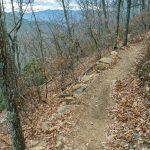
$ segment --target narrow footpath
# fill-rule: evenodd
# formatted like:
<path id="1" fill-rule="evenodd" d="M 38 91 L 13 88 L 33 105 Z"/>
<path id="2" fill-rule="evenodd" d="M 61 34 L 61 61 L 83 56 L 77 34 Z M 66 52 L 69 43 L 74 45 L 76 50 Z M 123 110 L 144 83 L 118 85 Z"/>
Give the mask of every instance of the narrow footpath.
<path id="1" fill-rule="evenodd" d="M 101 72 L 95 80 L 89 86 L 86 90 L 77 100 L 81 104 L 76 106 L 75 115 L 80 117 L 77 118 L 79 119 L 76 125 L 70 135 L 68 135 L 67 140 L 68 141 L 66 147 L 68 147 L 68 149 L 77 150 L 102 150 L 104 149 L 102 145 L 102 144 L 106 139 L 106 133 L 105 131 L 108 125 L 111 121 L 111 120 L 108 116 L 108 112 L 110 108 L 114 105 L 114 103 L 112 99 L 112 93 L 114 85 L 117 80 L 120 80 L 125 78 L 130 74 L 134 73 L 136 69 L 137 61 L 141 59 L 142 53 L 146 52 L 145 51 L 145 46 L 144 42 L 140 42 L 136 44 L 131 44 L 130 47 L 124 49 L 120 49 L 119 51 L 119 55 L 120 59 L 115 66 L 111 69 L 106 70 Z"/>

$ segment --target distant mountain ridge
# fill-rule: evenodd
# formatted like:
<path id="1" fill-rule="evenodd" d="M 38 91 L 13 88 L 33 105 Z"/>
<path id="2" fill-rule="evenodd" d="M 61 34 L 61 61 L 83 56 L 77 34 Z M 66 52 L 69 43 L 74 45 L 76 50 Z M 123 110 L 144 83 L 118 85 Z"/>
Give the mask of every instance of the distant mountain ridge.
<path id="1" fill-rule="evenodd" d="M 49 31 L 49 27 L 47 26 L 51 25 L 48 23 L 50 22 L 52 26 L 52 24 L 56 22 L 63 22 L 64 20 L 64 14 L 63 10 L 46 10 L 44 11 L 34 12 L 41 29 L 45 32 L 45 33 Z M 34 18 L 32 12 L 28 13 L 25 13 L 22 21 L 22 25 L 19 31 L 19 33 L 32 33 L 36 26 Z M 8 28 L 8 32 L 12 30 L 13 24 L 13 17 L 12 13 L 6 13 L 6 23 Z M 70 10 L 70 12 L 69 13 L 72 18 L 78 20 L 81 18 L 81 11 L 77 10 Z M 20 17 L 18 12 L 15 12 L 17 20 L 19 20 Z"/>
<path id="2" fill-rule="evenodd" d="M 13 18 L 12 13 L 6 13 L 6 23 L 8 31 L 12 30 L 13 26 Z M 28 31 L 29 30 L 30 32 L 30 28 L 31 22 L 29 20 L 25 19 L 23 19 L 22 22 L 21 31 Z M 19 17 L 17 17 L 17 22 L 19 19 Z"/>
<path id="3" fill-rule="evenodd" d="M 61 20 L 64 16 L 64 14 L 63 10 L 56 10 L 58 9 L 54 10 L 50 10 L 51 9 L 42 11 L 34 12 L 37 19 L 43 21 L 41 20 L 46 21 L 57 21 L 55 20 L 59 21 L 60 18 Z M 80 19 L 81 12 L 78 10 L 71 10 L 70 9 L 69 14 L 71 14 L 72 17 L 76 19 Z M 34 19 L 33 16 L 34 15 L 30 12 L 31 13 L 25 13 L 24 18 L 25 19 L 29 20 L 30 21 Z"/>

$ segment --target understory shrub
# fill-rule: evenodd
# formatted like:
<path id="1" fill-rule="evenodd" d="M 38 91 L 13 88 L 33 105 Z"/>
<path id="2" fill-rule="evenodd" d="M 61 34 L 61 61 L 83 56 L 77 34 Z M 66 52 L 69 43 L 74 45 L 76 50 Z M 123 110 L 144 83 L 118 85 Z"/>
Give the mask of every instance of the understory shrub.
<path id="1" fill-rule="evenodd" d="M 46 73 L 45 72 L 44 65 L 43 65 L 41 60 L 39 59 L 40 60 L 36 59 L 36 60 L 34 59 L 24 67 L 23 71 L 23 75 L 25 83 L 28 86 L 38 86 L 45 83 L 47 79 Z"/>

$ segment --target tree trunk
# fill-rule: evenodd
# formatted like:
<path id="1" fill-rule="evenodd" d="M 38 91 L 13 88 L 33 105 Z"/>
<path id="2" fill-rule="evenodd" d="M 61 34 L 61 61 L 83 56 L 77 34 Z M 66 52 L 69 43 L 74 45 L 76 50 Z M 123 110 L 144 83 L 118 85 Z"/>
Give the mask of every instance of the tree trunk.
<path id="1" fill-rule="evenodd" d="M 25 145 L 24 138 L 20 121 L 18 113 L 16 101 L 17 95 L 16 87 L 17 89 L 16 78 L 16 72 L 13 72 L 16 70 L 14 65 L 14 61 L 15 61 L 13 58 L 12 53 L 9 47 L 7 46 L 9 46 L 6 33 L 2 38 L 3 38 L 3 47 L 1 47 L 3 60 L 4 65 L 3 72 L 3 77 L 4 83 L 3 87 L 4 95 L 6 101 L 7 113 L 7 117 L 9 124 L 11 136 L 13 149 L 16 150 L 25 150 Z"/>
<path id="2" fill-rule="evenodd" d="M 117 46 L 118 42 L 119 30 L 120 14 L 121 2 L 123 0 L 118 0 L 117 13 L 117 24 L 116 29 L 116 33 L 115 37 L 116 35 L 115 40 L 114 49 L 117 49 L 118 44 Z"/>
<path id="3" fill-rule="evenodd" d="M 102 4 L 104 16 L 104 19 L 106 31 L 110 33 L 109 27 L 108 24 L 108 19 L 106 9 L 106 5 L 105 0 L 102 0 Z"/>
<path id="4" fill-rule="evenodd" d="M 142 11 L 144 11 L 146 6 L 146 1 L 145 0 L 141 0 L 142 7 Z"/>
<path id="5" fill-rule="evenodd" d="M 25 150 L 25 142 L 23 134 L 21 125 L 17 108 L 16 100 L 17 96 L 17 92 L 16 73 L 15 61 L 14 52 L 11 46 L 10 47 L 10 42 L 8 39 L 8 35 L 7 31 L 5 18 L 3 6 L 3 3 L 0 2 L 0 34 L 1 32 L 0 41 L 0 52 L 2 56 L 3 69 L 2 74 L 3 72 L 3 79 L 4 83 L 3 84 L 3 88 L 4 98 L 6 102 L 7 112 L 7 117 L 9 125 L 12 142 L 13 150 Z"/>
<path id="6" fill-rule="evenodd" d="M 11 86 L 11 85 L 5 88 L 5 97 L 7 100 L 7 117 L 9 124 L 11 137 L 12 141 L 12 145 L 14 150 L 25 150 L 26 146 L 25 147 L 24 137 L 22 133 L 24 132 L 22 132 L 22 128 L 21 126 L 19 117 L 16 103 L 16 96 L 15 91 Z M 10 80 L 8 80 L 5 84 L 8 84 L 6 83 Z M 8 79 L 4 79 L 6 80 Z"/>
<path id="7" fill-rule="evenodd" d="M 130 16 L 131 4 L 131 0 L 127 0 L 127 9 L 126 22 L 125 28 L 124 39 L 123 46 L 126 46 L 128 41 L 128 37 L 129 27 Z"/>
<path id="8" fill-rule="evenodd" d="M 148 0 L 148 11 L 150 11 L 150 0 Z"/>
<path id="9" fill-rule="evenodd" d="M 62 3 L 64 14 L 67 27 L 69 39 L 72 40 L 72 36 L 70 27 L 68 14 L 66 8 L 64 0 L 62 0 Z"/>

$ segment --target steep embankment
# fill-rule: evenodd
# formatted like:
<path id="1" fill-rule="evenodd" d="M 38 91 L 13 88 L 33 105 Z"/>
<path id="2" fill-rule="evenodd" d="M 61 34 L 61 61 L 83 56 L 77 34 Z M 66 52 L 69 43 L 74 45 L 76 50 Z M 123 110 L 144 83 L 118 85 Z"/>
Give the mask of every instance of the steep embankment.
<path id="1" fill-rule="evenodd" d="M 112 93 L 115 82 L 118 80 L 124 79 L 126 77 L 130 74 L 134 73 L 136 68 L 137 63 L 142 57 L 145 52 L 145 46 L 144 42 L 139 42 L 141 43 L 129 45 L 131 46 L 129 47 L 124 49 L 120 49 L 119 52 L 119 57 L 121 58 L 113 68 L 101 72 L 95 80 L 89 86 L 86 90 L 76 101 L 80 102 L 80 105 L 76 105 L 76 110 L 75 115 L 78 116 L 78 121 L 73 130 L 71 134 L 67 136 L 66 142 L 67 140 L 66 148 L 82 150 L 102 150 L 104 149 L 102 144 L 106 139 L 106 134 L 105 130 L 108 124 L 111 120 L 108 116 L 108 112 L 107 110 L 114 105 L 114 103 L 112 99 Z"/>

